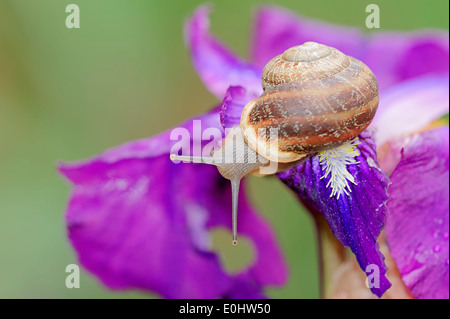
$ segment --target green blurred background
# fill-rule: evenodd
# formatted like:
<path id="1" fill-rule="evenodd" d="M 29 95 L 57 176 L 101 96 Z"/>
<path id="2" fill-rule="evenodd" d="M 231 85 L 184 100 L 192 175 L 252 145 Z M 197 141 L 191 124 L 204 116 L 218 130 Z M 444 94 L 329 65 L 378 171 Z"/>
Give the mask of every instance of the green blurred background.
<path id="1" fill-rule="evenodd" d="M 80 289 L 67 289 L 65 285 L 65 266 L 77 262 L 75 254 L 67 240 L 63 217 L 70 190 L 69 184 L 55 172 L 57 160 L 76 160 L 92 156 L 106 149 L 131 140 L 152 135 L 176 125 L 189 117 L 207 110 L 218 102 L 204 87 L 193 69 L 182 36 L 182 22 L 202 1 L 98 0 L 0 0 L 0 298 L 116 298 L 153 296 L 146 293 L 108 291 L 92 276 L 82 269 Z M 269 288 L 269 296 L 277 298 L 318 298 L 318 272 L 315 237 L 312 222 L 291 194 L 275 179 L 250 177 L 248 187 L 254 202 L 273 226 L 286 257 L 291 273 L 288 284 L 281 288 Z M 278 4 L 309 17 L 364 28 L 366 4 L 373 3 L 380 5 L 382 30 L 390 29 L 409 30 L 426 27 L 448 29 L 448 1 L 319 1 L 285 0 Z M 247 57 L 252 29 L 252 16 L 256 5 L 267 2 L 248 0 L 215 1 L 211 30 L 239 55 Z M 229 235 L 219 231 L 214 234 L 214 244 L 219 249 L 227 268 L 233 272 L 251 261 L 248 244 L 230 250 Z M 79 4 L 81 14 L 81 29 L 67 29 L 65 7 L 71 3 Z"/>

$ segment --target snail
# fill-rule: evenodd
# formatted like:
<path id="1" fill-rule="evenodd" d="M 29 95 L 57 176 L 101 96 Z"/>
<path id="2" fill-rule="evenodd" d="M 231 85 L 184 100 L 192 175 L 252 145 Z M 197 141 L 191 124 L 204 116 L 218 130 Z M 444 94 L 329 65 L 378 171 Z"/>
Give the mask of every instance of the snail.
<path id="1" fill-rule="evenodd" d="M 293 47 L 268 62 L 262 73 L 262 84 L 264 91 L 260 97 L 247 103 L 241 115 L 240 125 L 233 127 L 223 141 L 221 148 L 213 153 L 211 157 L 196 157 L 171 155 L 172 160 L 199 162 L 216 165 L 221 175 L 232 182 L 232 218 L 233 244 L 237 244 L 237 211 L 240 180 L 248 174 L 266 175 L 263 169 L 275 164 L 276 170 L 271 170 L 268 174 L 282 171 L 297 165 L 309 155 L 336 147 L 357 137 L 371 122 L 378 106 L 378 83 L 372 71 L 362 62 L 344 54 L 335 48 L 313 42 L 307 42 L 301 45 Z"/>

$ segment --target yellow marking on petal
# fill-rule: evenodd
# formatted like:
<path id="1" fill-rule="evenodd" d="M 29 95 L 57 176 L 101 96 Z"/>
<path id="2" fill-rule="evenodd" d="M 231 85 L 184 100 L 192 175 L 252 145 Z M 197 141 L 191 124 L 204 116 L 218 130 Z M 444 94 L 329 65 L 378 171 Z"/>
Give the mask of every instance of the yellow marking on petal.
<path id="1" fill-rule="evenodd" d="M 330 179 L 326 186 L 327 187 L 331 187 L 332 191 L 329 197 L 337 196 L 337 200 L 343 192 L 348 196 L 351 191 L 349 182 L 350 182 L 356 185 L 354 178 L 347 170 L 347 165 L 359 163 L 354 158 L 360 154 L 356 146 L 360 144 L 358 137 L 338 147 L 325 151 L 319 153 L 319 163 L 324 165 L 323 169 L 325 172 L 321 179 L 325 178 L 331 174 Z"/>

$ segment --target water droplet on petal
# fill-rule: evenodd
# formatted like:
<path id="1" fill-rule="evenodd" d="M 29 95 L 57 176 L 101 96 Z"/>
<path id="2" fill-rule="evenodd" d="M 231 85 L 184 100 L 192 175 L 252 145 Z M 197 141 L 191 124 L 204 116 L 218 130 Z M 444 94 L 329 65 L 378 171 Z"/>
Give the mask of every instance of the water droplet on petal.
<path id="1" fill-rule="evenodd" d="M 441 250 L 441 246 L 440 245 L 436 245 L 433 247 L 433 251 L 436 253 L 440 252 Z"/>

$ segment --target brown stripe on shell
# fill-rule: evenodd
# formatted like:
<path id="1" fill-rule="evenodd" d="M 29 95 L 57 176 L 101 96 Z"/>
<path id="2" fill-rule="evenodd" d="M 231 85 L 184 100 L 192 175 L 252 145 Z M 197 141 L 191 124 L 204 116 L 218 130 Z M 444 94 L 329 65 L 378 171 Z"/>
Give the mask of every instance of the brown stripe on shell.
<path id="1" fill-rule="evenodd" d="M 331 78 L 320 80 L 298 82 L 279 85 L 266 90 L 255 105 L 250 113 L 249 124 L 254 125 L 267 119 L 299 117 L 344 112 L 360 106 L 378 95 L 378 89 L 376 80 L 372 72 L 362 63 L 353 59 L 352 64 L 340 73 Z"/>
<path id="2" fill-rule="evenodd" d="M 375 77 L 369 68 L 361 62 L 351 57 L 346 56 L 337 50 L 322 45 L 314 44 L 302 49 L 302 46 L 296 47 L 269 62 L 263 73 L 263 81 L 270 79 L 262 96 L 258 99 L 251 102 L 244 110 L 241 120 L 241 129 L 252 128 L 257 132 L 247 136 L 251 147 L 258 143 L 259 147 L 269 141 L 269 128 L 278 128 L 278 151 L 284 163 L 288 160 L 289 152 L 294 158 L 299 154 L 312 153 L 335 147 L 359 135 L 371 122 L 375 114 L 378 104 L 378 85 Z M 281 66 L 280 60 L 283 55 L 298 62 L 288 62 L 286 67 Z M 257 131 L 262 128 L 266 128 L 267 135 L 260 136 Z M 294 74 L 293 66 L 299 67 L 299 74 Z M 317 54 L 310 53 L 315 49 L 320 50 Z M 301 51 L 296 53 L 293 49 Z"/>
<path id="3" fill-rule="evenodd" d="M 263 138 L 268 141 L 270 138 L 270 129 L 277 129 L 278 135 L 278 148 L 283 151 L 289 151 L 301 154 L 304 153 L 310 153 L 322 151 L 342 144 L 360 134 L 370 123 L 375 114 L 378 103 L 378 96 L 374 99 L 362 107 L 358 113 L 354 113 L 350 116 L 344 117 L 342 119 L 330 121 L 326 115 L 315 117 L 310 117 L 303 122 L 295 121 L 281 121 L 277 120 L 271 121 L 266 121 L 263 125 L 259 125 L 252 127 L 255 129 L 259 139 Z M 265 135 L 261 135 L 259 129 L 265 129 Z"/>
<path id="4" fill-rule="evenodd" d="M 305 153 L 311 153 L 323 151 L 340 145 L 352 139 L 357 136 L 368 127 L 376 111 L 376 107 L 378 103 L 378 97 L 366 108 L 366 111 L 355 116 L 354 118 L 350 118 L 346 121 L 334 122 L 335 126 L 329 123 L 318 128 L 316 132 L 313 133 L 304 131 L 305 134 L 297 133 L 294 130 L 286 132 L 286 136 L 280 140 L 279 149 L 286 152 Z"/>

